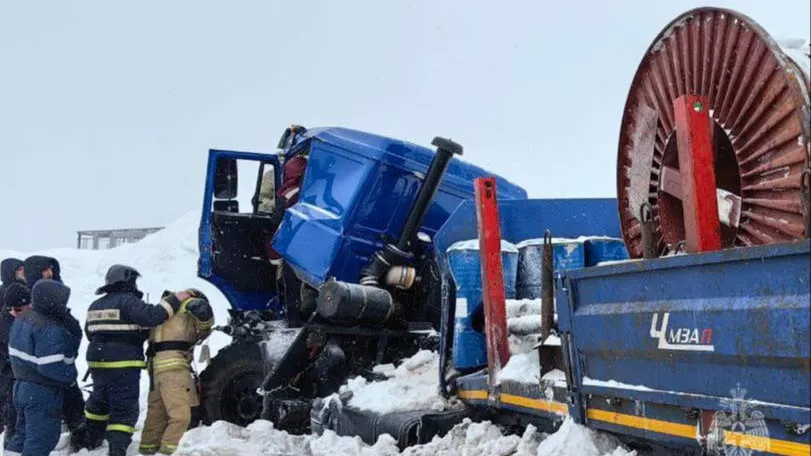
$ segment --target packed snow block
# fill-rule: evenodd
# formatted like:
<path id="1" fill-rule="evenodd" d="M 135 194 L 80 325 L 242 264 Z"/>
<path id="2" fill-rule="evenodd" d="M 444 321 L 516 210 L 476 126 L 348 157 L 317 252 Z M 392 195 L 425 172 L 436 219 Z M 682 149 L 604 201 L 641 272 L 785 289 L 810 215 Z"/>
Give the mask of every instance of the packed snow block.
<path id="1" fill-rule="evenodd" d="M 487 364 L 486 342 L 484 332 L 483 292 L 479 246 L 479 241 L 476 239 L 454 243 L 447 251 L 450 267 L 456 286 L 456 295 L 457 299 L 454 332 L 454 352 L 453 361 L 455 368 L 463 370 L 480 367 Z M 518 249 L 512 244 L 502 240 L 502 266 L 506 298 L 511 299 L 516 297 L 516 279 L 518 263 Z"/>
<path id="2" fill-rule="evenodd" d="M 516 294 L 517 299 L 540 299 L 542 294 L 542 272 L 543 238 L 526 240 L 517 244 L 518 252 L 518 258 Z M 565 270 L 583 268 L 585 264 L 585 249 L 583 239 L 552 238 L 554 272 L 557 273 Z"/>
<path id="3" fill-rule="evenodd" d="M 314 408 L 312 417 L 313 431 L 319 433 L 326 429 L 332 430 L 340 436 L 358 436 L 367 444 L 374 445 L 380 436 L 387 434 L 393 437 L 401 450 L 411 446 L 429 442 L 436 436 L 444 436 L 455 426 L 463 421 L 469 415 L 465 409 L 459 409 L 443 411 L 427 410 L 406 411 L 381 414 L 344 405 L 339 405 L 341 401 L 333 400 L 324 410 L 319 411 Z"/>

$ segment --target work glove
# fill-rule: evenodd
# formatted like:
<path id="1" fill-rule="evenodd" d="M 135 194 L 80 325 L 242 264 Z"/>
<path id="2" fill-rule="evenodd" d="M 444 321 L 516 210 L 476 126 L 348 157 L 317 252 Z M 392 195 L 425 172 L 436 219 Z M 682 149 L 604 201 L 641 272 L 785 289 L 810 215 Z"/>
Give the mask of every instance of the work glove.
<path id="1" fill-rule="evenodd" d="M 208 301 L 207 297 L 203 292 L 198 289 L 194 288 L 190 288 L 186 290 L 185 291 L 193 298 L 199 298 Z"/>
<path id="2" fill-rule="evenodd" d="M 173 313 L 177 313 L 180 309 L 183 302 L 191 296 L 185 291 L 181 291 L 174 293 L 168 291 L 164 291 L 162 295 L 162 300 L 168 304 L 169 304 L 173 311 Z"/>

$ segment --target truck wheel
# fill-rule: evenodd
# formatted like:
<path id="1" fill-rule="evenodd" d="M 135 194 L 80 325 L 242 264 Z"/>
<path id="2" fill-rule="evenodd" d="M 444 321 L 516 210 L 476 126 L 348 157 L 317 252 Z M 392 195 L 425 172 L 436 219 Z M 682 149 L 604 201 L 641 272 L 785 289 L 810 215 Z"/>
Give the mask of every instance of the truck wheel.
<path id="1" fill-rule="evenodd" d="M 226 421 L 244 427 L 261 417 L 263 398 L 257 394 L 257 390 L 261 385 L 269 368 L 266 364 L 262 351 L 258 344 L 248 343 L 235 343 L 220 350 L 200 376 L 202 391 L 201 404 L 204 424 L 209 425 L 216 421 Z"/>

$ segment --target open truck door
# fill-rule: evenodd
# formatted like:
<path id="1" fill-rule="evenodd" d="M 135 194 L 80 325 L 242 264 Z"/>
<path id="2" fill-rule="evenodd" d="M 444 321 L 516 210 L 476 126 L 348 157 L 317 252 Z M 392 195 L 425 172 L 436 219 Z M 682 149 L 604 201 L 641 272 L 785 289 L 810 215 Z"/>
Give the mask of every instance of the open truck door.
<path id="1" fill-rule="evenodd" d="M 273 226 L 271 215 L 275 206 L 275 191 L 281 181 L 281 167 L 278 155 L 218 150 L 210 150 L 208 159 L 204 203 L 199 231 L 199 249 L 198 276 L 213 284 L 227 297 L 233 308 L 243 311 L 249 310 L 272 311 L 278 314 L 281 309 L 278 303 L 275 267 L 268 260 L 265 247 L 275 233 L 277 226 Z"/>

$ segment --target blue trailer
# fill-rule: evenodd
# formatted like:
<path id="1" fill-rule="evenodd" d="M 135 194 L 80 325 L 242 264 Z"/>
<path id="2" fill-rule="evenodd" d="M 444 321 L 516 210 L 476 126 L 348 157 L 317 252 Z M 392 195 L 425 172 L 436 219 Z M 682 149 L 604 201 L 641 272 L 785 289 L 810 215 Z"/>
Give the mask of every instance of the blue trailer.
<path id="1" fill-rule="evenodd" d="M 560 272 L 555 280 L 559 347 L 539 347 L 539 351 L 553 349 L 552 366 L 542 366 L 542 371 L 563 368 L 564 376 L 546 378 L 534 385 L 504 381 L 494 388 L 484 365 L 476 372 L 458 374 L 447 384 L 448 371 L 440 373 L 446 391 L 483 410 L 490 410 L 495 420 L 529 422 L 553 431 L 566 415 L 593 428 L 614 433 L 642 452 L 659 445 L 678 454 L 736 445 L 745 450 L 765 450 L 762 454 L 808 454 L 811 417 L 811 333 L 808 326 L 811 307 L 811 240 L 788 243 L 646 260 L 640 259 Z M 557 236 L 619 235 L 615 212 L 616 200 L 526 200 L 499 203 L 501 235 L 510 242 L 540 238 L 549 230 Z M 475 204 L 463 203 L 435 238 L 438 250 L 458 241 L 475 238 Z M 453 276 L 446 262 L 441 260 L 450 291 L 442 324 L 447 336 L 455 332 L 453 315 L 455 307 Z M 443 354 L 450 358 L 452 352 L 469 348 L 449 345 L 452 339 L 445 336 Z M 522 217 L 525 223 L 515 223 L 515 217 Z"/>
<path id="2" fill-rule="evenodd" d="M 754 454 L 811 455 L 811 205 L 811 162 L 808 77 L 753 20 L 730 10 L 702 8 L 684 13 L 667 26 L 649 48 L 634 79 L 624 113 L 618 151 L 616 200 L 535 200 L 498 202 L 498 212 L 479 203 L 463 202 L 437 234 L 435 245 L 443 278 L 441 389 L 495 420 L 512 424 L 532 423 L 551 432 L 567 417 L 595 429 L 611 432 L 642 453 L 750 455 Z M 537 355 L 540 366 L 536 381 L 518 381 L 500 374 L 510 366 L 505 357 L 504 297 L 492 294 L 476 307 L 455 293 L 461 284 L 455 281 L 449 245 L 478 238 L 482 247 L 482 279 L 492 289 L 533 288 L 530 297 L 536 297 L 543 277 L 518 277 L 518 283 L 499 283 L 491 273 L 502 269 L 497 245 L 485 240 L 499 237 L 516 245 L 551 237 L 622 237 L 630 259 L 572 269 L 558 268 L 550 240 L 542 275 L 547 276 Z M 451 361 L 484 349 L 475 337 L 453 337 L 471 331 L 469 309 L 482 307 L 487 323 L 479 332 L 487 347 L 487 363 L 456 365 Z M 780 87 L 782 97 L 772 104 L 766 84 L 746 85 L 763 79 L 762 61 L 779 70 L 770 84 Z M 729 53 L 714 52 L 719 42 L 739 51 L 734 66 Z M 756 53 L 742 52 L 752 42 Z M 731 85 L 730 74 L 742 84 Z"/>

